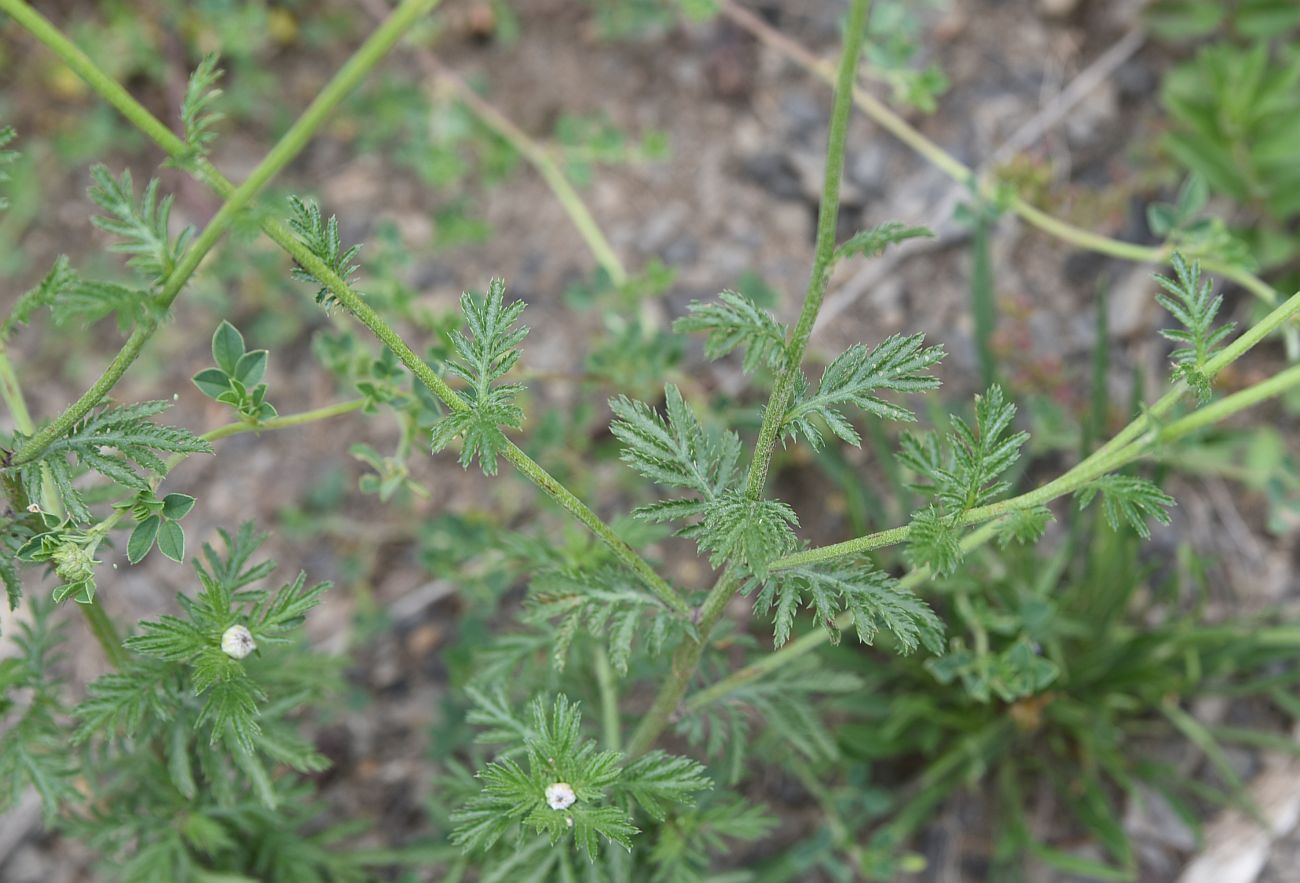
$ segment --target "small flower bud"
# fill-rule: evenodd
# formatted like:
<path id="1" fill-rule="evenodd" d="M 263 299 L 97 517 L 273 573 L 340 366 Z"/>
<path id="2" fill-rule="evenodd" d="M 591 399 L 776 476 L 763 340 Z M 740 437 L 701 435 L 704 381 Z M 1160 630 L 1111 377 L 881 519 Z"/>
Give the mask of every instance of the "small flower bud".
<path id="1" fill-rule="evenodd" d="M 222 651 L 232 658 L 239 660 L 246 658 L 257 648 L 249 629 L 242 625 L 234 625 L 227 629 L 222 636 L 221 645 Z"/>
<path id="2" fill-rule="evenodd" d="M 95 567 L 99 562 L 94 559 L 92 550 L 70 539 L 59 544 L 54 550 L 52 558 L 57 575 L 66 583 L 75 583 L 93 580 Z"/>
<path id="3" fill-rule="evenodd" d="M 545 790 L 545 794 L 548 805 L 554 810 L 564 810 L 576 803 L 576 795 L 573 789 L 569 784 L 560 782 L 549 785 Z"/>

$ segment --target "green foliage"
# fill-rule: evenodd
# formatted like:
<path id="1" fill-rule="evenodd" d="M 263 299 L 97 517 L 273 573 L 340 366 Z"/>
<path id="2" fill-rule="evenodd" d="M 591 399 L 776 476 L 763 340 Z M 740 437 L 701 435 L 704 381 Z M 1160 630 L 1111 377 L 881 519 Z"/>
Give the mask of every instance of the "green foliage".
<path id="1" fill-rule="evenodd" d="M 152 285 L 158 285 L 173 272 L 193 235 L 193 228 L 187 227 L 175 238 L 170 237 L 168 227 L 173 199 L 171 195 L 158 199 L 158 180 L 150 179 L 137 203 L 132 177 L 129 171 L 123 171 L 119 178 L 114 178 L 104 165 L 96 165 L 90 170 L 94 183 L 90 190 L 90 198 L 105 213 L 91 218 L 95 226 L 117 237 L 120 241 L 110 246 L 111 251 L 132 255 L 127 262 Z"/>
<path id="2" fill-rule="evenodd" d="M 856 344 L 834 359 L 824 371 L 816 392 L 802 390 L 782 419 L 782 433 L 792 440 L 802 435 L 815 450 L 825 442 L 814 418 L 827 426 L 836 437 L 855 446 L 860 446 L 860 436 L 844 412 L 845 407 L 856 407 L 882 419 L 906 422 L 914 421 L 915 417 L 910 410 L 880 398 L 878 391 L 920 392 L 938 388 L 939 380 L 924 372 L 945 356 L 942 346 L 923 348 L 924 335 L 919 333 L 910 336 L 894 335 L 870 350 L 861 344 Z"/>
<path id="3" fill-rule="evenodd" d="M 720 495 L 706 509 L 696 537 L 701 550 L 710 553 L 710 563 L 715 568 L 733 564 L 763 581 L 768 577 L 768 562 L 793 551 L 798 544 L 792 529 L 798 525 L 798 518 L 790 505 L 778 500 L 749 498 L 742 491 L 728 490 Z"/>
<path id="4" fill-rule="evenodd" d="M 1101 495 L 1104 515 L 1111 528 L 1117 530 L 1123 525 L 1128 526 L 1144 539 L 1150 538 L 1149 520 L 1168 525 L 1171 519 L 1168 509 L 1177 503 L 1148 480 L 1126 475 L 1109 475 L 1098 479 L 1085 486 L 1078 494 L 1080 508 L 1086 507 L 1097 495 Z"/>
<path id="5" fill-rule="evenodd" d="M 1005 400 L 1001 387 L 994 385 L 985 395 L 977 397 L 975 427 L 959 417 L 953 417 L 952 428 L 946 435 L 946 451 L 941 447 L 939 437 L 933 432 L 920 436 L 904 434 L 898 460 L 926 482 L 911 486 L 930 499 L 931 505 L 912 516 L 908 549 L 912 562 L 929 565 L 938 574 L 953 573 L 961 559 L 956 528 L 964 512 L 992 502 L 1009 490 L 1011 484 L 1001 476 L 1020 458 L 1020 450 L 1029 437 L 1027 432 L 1010 432 L 1016 411 L 1015 405 Z"/>
<path id="6" fill-rule="evenodd" d="M 779 647 L 788 640 L 801 601 L 809 607 L 835 643 L 840 632 L 838 618 L 845 613 L 851 614 L 856 635 L 862 643 L 872 644 L 882 630 L 892 635 L 902 653 L 910 653 L 922 644 L 935 655 L 943 652 L 943 624 L 925 602 L 868 561 L 849 558 L 835 561 L 825 566 L 795 567 L 772 574 L 756 598 L 755 609 L 775 609 L 775 645 Z"/>
<path id="7" fill-rule="evenodd" d="M 451 337 L 456 357 L 447 363 L 450 370 L 470 383 L 464 394 L 469 408 L 451 412 L 434 426 L 432 444 L 434 452 L 444 449 L 456 436 L 462 439 L 460 462 L 466 469 L 477 457 L 485 475 L 496 475 L 498 457 L 509 444 L 501 428 L 522 429 L 524 414 L 516 399 L 523 388 L 523 384 L 497 382 L 515 366 L 520 357 L 518 346 L 528 332 L 527 326 L 515 326 L 526 305 L 520 300 L 507 306 L 504 302 L 504 280 L 492 279 L 486 298 L 480 299 L 466 292 L 462 295 L 461 306 L 469 336 L 459 330 Z"/>
<path id="8" fill-rule="evenodd" d="M 18 157 L 18 152 L 6 149 L 18 136 L 13 126 L 0 127 L 0 189 L 10 182 L 8 167 L 14 164 Z M 0 211 L 7 209 L 10 203 L 7 197 L 0 193 Z"/>
<path id="9" fill-rule="evenodd" d="M 563 670 L 573 640 L 581 631 L 607 640 L 610 663 L 622 675 L 627 676 L 634 642 L 639 641 L 647 653 L 658 657 L 672 638 L 680 637 L 682 622 L 659 598 L 639 584 L 625 568 L 610 565 L 589 571 L 559 570 L 541 573 L 531 580 L 528 618 L 536 622 L 557 622 L 552 648 L 556 668 Z"/>
<path id="10" fill-rule="evenodd" d="M 15 475 L 30 500 L 39 499 L 43 470 L 48 472 L 72 521 L 83 524 L 92 518 L 81 490 L 75 487 L 72 480 L 85 470 L 94 471 L 121 487 L 138 492 L 151 492 L 149 476 L 163 476 L 167 467 L 157 453 L 212 453 L 212 445 L 182 428 L 157 424 L 147 419 L 171 407 L 168 401 L 151 401 L 130 405 L 106 407 L 76 422 L 67 433 L 53 442 L 35 459 L 23 464 L 0 469 L 0 475 Z"/>
<path id="11" fill-rule="evenodd" d="M 211 348 L 215 367 L 202 370 L 192 378 L 194 384 L 205 396 L 235 408 L 243 422 L 256 423 L 278 416 L 277 410 L 266 400 L 267 384 L 263 383 L 268 361 L 268 352 L 264 350 L 246 351 L 244 339 L 241 333 L 224 319 L 213 334 Z"/>
<path id="12" fill-rule="evenodd" d="M 1173 69 L 1162 84 L 1161 99 L 1177 126 L 1165 136 L 1165 146 L 1178 162 L 1205 179 L 1214 190 L 1242 203 L 1260 204 L 1270 216 L 1282 221 L 1300 213 L 1300 142 L 1297 138 L 1295 122 L 1300 116 L 1300 54 L 1293 45 L 1274 50 L 1260 39 L 1247 47 L 1225 42 L 1205 46 L 1192 61 Z"/>
<path id="13" fill-rule="evenodd" d="M 133 564 L 140 563 L 156 543 L 161 553 L 177 563 L 183 562 L 185 550 L 185 538 L 180 522 L 192 509 L 196 501 L 194 497 L 179 493 L 170 493 L 159 499 L 153 493 L 143 492 L 128 504 L 119 504 L 119 508 L 128 510 L 137 523 L 130 536 L 126 547 L 128 561 Z"/>
<path id="14" fill-rule="evenodd" d="M 701 332 L 706 334 L 705 354 L 710 359 L 720 359 L 739 347 L 744 350 L 743 368 L 748 374 L 762 365 L 777 371 L 784 361 L 787 332 L 786 326 L 743 294 L 728 290 L 719 294 L 719 303 L 705 304 L 694 300 L 688 308 L 689 315 L 676 320 L 673 327 L 679 333 Z"/>
<path id="15" fill-rule="evenodd" d="M 868 38 L 864 53 L 868 64 L 867 75 L 889 85 L 894 100 L 927 113 L 936 111 L 938 98 L 946 92 L 949 86 L 948 78 L 936 64 L 922 64 L 924 53 L 924 18 L 919 12 L 929 6 L 939 5 L 936 0 L 920 3 L 901 0 L 879 0 L 873 4 L 868 25 Z"/>
<path id="16" fill-rule="evenodd" d="M 551 704 L 539 697 L 530 702 L 527 721 L 494 732 L 522 745 L 525 762 L 523 766 L 507 756 L 489 764 L 477 775 L 484 783 L 482 792 L 451 817 L 456 826 L 451 840 L 468 851 L 488 850 L 503 836 L 522 826 L 547 836 L 553 844 L 570 838 L 593 862 L 599 857 L 601 840 L 629 849 L 638 830 L 623 806 L 630 799 L 652 818 L 662 819 L 672 805 L 691 805 L 697 793 L 712 787 L 700 764 L 656 750 L 628 762 L 617 751 L 599 749 L 594 741 L 582 738 L 579 706 L 561 695 Z"/>
<path id="17" fill-rule="evenodd" d="M 230 648 L 230 629 L 245 629 L 255 647 L 285 642 L 289 633 L 303 622 L 306 612 L 316 605 L 328 584 L 307 585 L 303 574 L 275 591 L 249 588 L 250 584 L 266 576 L 271 569 L 266 563 L 248 566 L 247 561 L 264 540 L 246 522 L 235 536 L 220 532 L 228 550 L 224 558 L 210 545 L 203 546 L 203 561 L 195 561 L 195 571 L 204 590 L 193 598 L 180 597 L 184 617 L 166 616 L 142 623 L 140 634 L 126 640 L 127 647 L 144 656 L 182 665 L 193 685 L 194 695 L 204 698 L 195 726 L 208 725 L 210 745 L 220 743 L 249 770 L 256 769 L 255 749 L 266 746 L 258 719 L 260 705 L 268 698 L 248 672 L 241 656 Z M 294 757 L 304 763 L 311 762 L 304 756 Z"/>
<path id="18" fill-rule="evenodd" d="M 1183 329 L 1160 329 L 1160 335 L 1183 345 L 1173 351 L 1170 357 L 1176 367 L 1174 377 L 1186 380 L 1201 402 L 1207 401 L 1211 394 L 1210 380 L 1204 373 L 1205 365 L 1235 328 L 1235 322 L 1215 327 L 1214 323 L 1223 301 L 1222 295 L 1212 295 L 1213 281 L 1208 279 L 1202 282 L 1199 263 L 1194 262 L 1189 266 L 1180 254 L 1175 253 L 1171 259 L 1176 278 L 1156 276 L 1156 280 L 1167 293 L 1157 295 L 1157 301 L 1183 325 Z"/>
<path id="19" fill-rule="evenodd" d="M 73 781 L 76 771 L 67 754 L 67 735 L 62 724 L 66 711 L 59 700 L 57 675 L 52 669 L 58 659 L 56 647 L 60 637 L 59 630 L 49 621 L 50 605 L 38 602 L 30 605 L 31 619 L 20 623 L 11 639 L 18 654 L 0 661 L 0 719 L 6 722 L 5 736 L 0 741 L 0 810 L 11 808 L 29 785 L 40 796 L 45 823 L 52 825 L 63 803 L 74 803 L 80 798 Z"/>
<path id="20" fill-rule="evenodd" d="M 73 322 L 89 325 L 111 314 L 116 314 L 119 327 L 125 329 L 152 308 L 148 292 L 122 285 L 84 278 L 74 270 L 66 256 L 60 256 L 39 283 L 19 297 L 9 316 L 0 327 L 0 340 L 5 340 L 20 327 L 30 322 L 39 310 L 47 307 L 55 324 L 62 325 Z"/>
<path id="21" fill-rule="evenodd" d="M 718 761 L 731 784 L 744 780 L 755 754 L 786 766 L 796 756 L 813 763 L 828 763 L 841 758 L 837 741 L 825 719 L 827 700 L 862 694 L 865 682 L 855 674 L 826 668 L 816 658 L 806 657 L 792 661 L 763 678 L 745 683 L 721 698 L 688 712 L 677 724 L 677 730 L 693 745 L 700 745 L 707 756 Z"/>
<path id="22" fill-rule="evenodd" d="M 659 522 L 702 518 L 731 485 L 735 477 L 741 445 L 739 437 L 733 432 L 712 432 L 705 428 L 686 404 L 677 386 L 669 385 L 665 388 L 665 419 L 646 404 L 621 397 L 610 400 L 609 405 L 616 419 L 610 424 L 610 431 L 621 443 L 621 458 L 635 470 L 661 486 L 689 491 L 694 496 L 661 501 L 637 508 L 635 515 L 648 521 Z M 695 521 L 679 532 L 687 536 L 698 536 L 703 528 L 701 522 Z"/>
<path id="23" fill-rule="evenodd" d="M 860 231 L 838 246 L 833 253 L 833 260 L 838 261 L 855 256 L 869 258 L 876 257 L 882 254 L 891 246 L 916 238 L 934 238 L 934 233 L 929 228 L 909 226 L 901 223 L 891 221 L 866 230 Z"/>
<path id="24" fill-rule="evenodd" d="M 205 156 L 217 134 L 211 129 L 226 116 L 213 108 L 223 91 L 216 87 L 225 71 L 218 67 L 219 57 L 214 53 L 206 55 L 190 75 L 182 105 L 181 116 L 185 142 L 190 152 L 190 160 Z"/>
<path id="25" fill-rule="evenodd" d="M 1247 270 L 1255 270 L 1256 263 L 1246 242 L 1231 232 L 1221 218 L 1204 214 L 1209 196 L 1209 187 L 1200 175 L 1193 174 L 1188 176 L 1179 190 L 1174 203 L 1152 202 L 1147 209 L 1148 225 L 1155 236 L 1162 238 L 1182 254 L 1208 259 L 1212 259 Z"/>
<path id="26" fill-rule="evenodd" d="M 331 215 L 328 220 L 324 219 L 318 204 L 313 201 L 305 201 L 291 195 L 289 199 L 292 212 L 288 222 L 290 227 L 305 247 L 337 276 L 350 286 L 359 267 L 354 261 L 361 248 L 360 243 L 343 249 L 337 216 Z M 291 270 L 291 277 L 318 286 L 315 296 L 316 302 L 328 310 L 336 306 L 337 300 L 324 280 L 320 279 L 304 267 L 295 265 Z"/>

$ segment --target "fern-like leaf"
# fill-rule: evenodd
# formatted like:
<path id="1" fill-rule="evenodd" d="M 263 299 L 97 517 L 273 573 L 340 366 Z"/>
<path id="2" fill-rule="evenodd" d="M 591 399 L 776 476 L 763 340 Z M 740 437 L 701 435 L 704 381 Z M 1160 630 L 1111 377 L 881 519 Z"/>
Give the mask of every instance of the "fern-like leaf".
<path id="1" fill-rule="evenodd" d="M 548 837 L 553 844 L 569 839 L 594 862 L 602 840 L 630 849 L 633 835 L 639 832 L 622 806 L 630 798 L 655 818 L 662 818 L 670 806 L 692 804 L 695 794 L 712 785 L 696 762 L 655 751 L 625 765 L 620 752 L 600 749 L 593 740 L 582 738 L 580 708 L 562 695 L 549 704 L 539 697 L 530 704 L 528 722 L 512 753 L 525 755 L 521 764 L 505 754 L 487 765 L 478 775 L 483 784 L 482 792 L 453 814 L 452 842 L 469 852 L 487 850 L 504 835 L 522 825 Z"/>
<path id="2" fill-rule="evenodd" d="M 999 477 L 1020 457 L 1020 449 L 1029 436 L 1026 432 L 1010 432 L 1017 408 L 1005 399 L 1001 387 L 995 385 L 984 395 L 977 398 L 975 427 L 970 426 L 963 418 L 953 418 L 953 429 L 947 435 L 947 451 L 942 453 L 933 432 L 921 437 L 904 435 L 899 460 L 929 482 L 912 486 L 938 502 L 946 514 L 959 515 L 970 509 L 987 504 L 1008 490 L 1009 484 Z"/>
<path id="3" fill-rule="evenodd" d="M 124 170 L 119 178 L 114 178 L 104 165 L 96 165 L 91 170 L 93 185 L 90 190 L 90 198 L 105 213 L 91 218 L 94 225 L 120 239 L 109 250 L 130 255 L 127 264 L 140 272 L 152 286 L 159 284 L 173 272 L 193 234 L 193 228 L 187 226 L 174 240 L 168 232 L 173 196 L 158 197 L 158 179 L 151 179 L 137 202 L 131 173 Z"/>
<path id="4" fill-rule="evenodd" d="M 225 72 L 218 67 L 219 57 L 213 52 L 204 57 L 189 78 L 181 110 L 181 117 L 186 145 L 191 159 L 206 156 L 209 144 L 217 137 L 212 128 L 224 118 L 225 114 L 213 108 L 223 92 L 217 85 Z"/>
<path id="5" fill-rule="evenodd" d="M 523 387 L 520 383 L 497 383 L 518 361 L 521 355 L 518 347 L 528 332 L 527 326 L 516 324 L 525 307 L 522 300 L 506 305 L 504 301 L 505 283 L 500 279 L 492 279 L 486 298 L 480 299 L 466 292 L 461 296 L 461 308 L 469 334 L 457 330 L 452 339 L 457 358 L 448 361 L 449 370 L 470 382 L 465 394 L 468 409 L 454 411 L 434 425 L 431 446 L 436 453 L 458 437 L 462 439 L 461 464 L 466 469 L 477 456 L 484 474 L 493 475 L 497 472 L 497 459 L 509 445 L 501 428 L 522 429 L 524 414 L 516 400 Z"/>
<path id="6" fill-rule="evenodd" d="M 638 508 L 635 513 L 638 517 L 654 522 L 695 520 L 703 516 L 709 504 L 718 498 L 734 479 L 741 446 L 739 437 L 733 432 L 711 432 L 705 429 L 685 402 L 676 386 L 665 387 L 665 418 L 648 405 L 622 397 L 609 401 L 615 419 L 609 430 L 622 443 L 621 458 L 634 470 L 662 486 L 689 491 L 693 497 L 661 501 Z M 684 535 L 692 533 L 696 525 L 683 530 Z"/>
<path id="7" fill-rule="evenodd" d="M 1189 266 L 1181 254 L 1175 253 L 1170 260 L 1176 274 L 1172 279 L 1158 275 L 1154 279 L 1168 294 L 1157 294 L 1157 301 L 1184 327 L 1180 329 L 1161 329 L 1160 335 L 1181 345 L 1170 354 L 1175 367 L 1174 377 L 1185 379 L 1200 401 L 1207 401 L 1211 393 L 1210 380 L 1204 373 L 1205 365 L 1235 328 L 1235 322 L 1215 327 L 1214 322 L 1222 306 L 1223 295 L 1213 295 L 1213 284 L 1211 279 L 1202 280 L 1199 262 L 1193 261 Z"/>
<path id="8" fill-rule="evenodd" d="M 705 353 L 711 361 L 721 358 L 738 348 L 744 348 L 743 370 L 748 373 L 763 365 L 776 371 L 784 361 L 787 327 L 743 294 L 728 290 L 722 292 L 717 303 L 692 302 L 688 307 L 689 315 L 675 321 L 673 327 L 677 333 L 701 332 L 706 334 Z"/>
<path id="9" fill-rule="evenodd" d="M 1111 528 L 1117 530 L 1125 523 L 1144 539 L 1150 538 L 1149 521 L 1155 521 L 1166 526 L 1172 519 L 1168 511 L 1177 502 L 1151 482 L 1137 477 L 1124 475 L 1108 475 L 1091 482 L 1077 493 L 1080 508 L 1086 507 L 1097 495 L 1101 495 L 1104 515 Z"/>
<path id="10" fill-rule="evenodd" d="M 847 559 L 816 567 L 799 567 L 772 573 L 756 598 L 755 609 L 775 609 L 774 642 L 779 647 L 789 639 L 798 607 L 807 605 L 835 643 L 841 634 L 835 620 L 844 612 L 852 613 L 855 632 L 862 643 L 872 644 L 883 629 L 893 635 L 902 653 L 910 653 L 922 645 L 935 654 L 943 651 L 943 624 L 925 602 L 866 560 Z"/>
<path id="11" fill-rule="evenodd" d="M 760 580 L 767 579 L 769 562 L 793 551 L 798 544 L 792 528 L 798 527 L 798 519 L 793 509 L 784 502 L 767 499 L 752 500 L 738 490 L 728 490 L 707 506 L 696 538 L 701 550 L 709 552 L 711 566 L 736 565 Z"/>
<path id="12" fill-rule="evenodd" d="M 551 651 L 557 669 L 563 669 L 572 641 L 580 631 L 607 640 L 610 663 L 625 677 L 634 642 L 641 641 L 649 653 L 658 655 L 671 638 L 680 636 L 683 623 L 659 598 L 638 584 L 623 568 L 605 567 L 589 572 L 566 570 L 546 572 L 534 577 L 530 585 L 528 618 L 536 622 L 555 622 L 557 627 Z"/>
<path id="13" fill-rule="evenodd" d="M 875 257 L 880 255 L 890 246 L 915 238 L 933 238 L 934 234 L 929 228 L 908 226 L 898 222 L 887 222 L 876 227 L 856 233 L 834 250 L 833 261 L 838 261 L 850 256 Z"/>
<path id="14" fill-rule="evenodd" d="M 171 407 L 167 401 L 152 401 L 103 409 L 76 422 L 66 434 L 52 442 L 38 458 L 0 472 L 16 472 L 29 498 L 38 500 L 43 465 L 47 467 L 70 517 L 77 523 L 89 522 L 91 515 L 79 490 L 73 487 L 73 480 L 82 468 L 95 471 L 122 487 L 135 491 L 151 491 L 148 475 L 160 476 L 166 473 L 166 465 L 158 453 L 211 453 L 212 445 L 183 428 L 158 424 L 147 419 Z"/>
<path id="15" fill-rule="evenodd" d="M 337 216 L 332 215 L 326 220 L 315 202 L 302 200 L 295 196 L 289 196 L 292 213 L 288 223 L 303 245 L 345 283 L 352 286 L 353 278 L 359 267 L 354 261 L 361 248 L 359 244 L 343 249 Z M 337 305 L 337 299 L 326 282 L 302 266 L 296 265 L 291 269 L 291 277 L 316 285 L 315 301 L 326 309 L 330 309 Z"/>
<path id="16" fill-rule="evenodd" d="M 0 743 L 0 811 L 9 808 L 29 785 L 40 795 L 46 824 L 53 824 L 59 808 L 65 802 L 77 802 L 81 797 L 74 784 L 75 769 L 68 759 L 67 745 L 68 739 L 60 723 L 66 713 L 58 699 L 55 677 L 51 669 L 56 659 L 60 634 L 49 622 L 50 605 L 37 602 L 31 606 L 32 621 L 20 623 L 12 640 L 20 653 L 0 662 L 0 716 L 8 724 Z"/>
<path id="17" fill-rule="evenodd" d="M 861 343 L 849 348 L 826 367 L 816 393 L 800 395 L 781 421 L 783 434 L 792 440 L 802 434 L 816 450 L 821 447 L 824 439 L 813 418 L 819 418 L 840 439 L 855 446 L 860 446 L 860 436 L 842 409 L 851 405 L 883 419 L 912 423 L 916 418 L 910 410 L 882 399 L 876 393 L 882 391 L 909 393 L 936 389 L 940 381 L 925 371 L 943 358 L 945 353 L 941 346 L 923 348 L 924 335 L 919 333 L 908 336 L 895 335 L 869 350 Z"/>

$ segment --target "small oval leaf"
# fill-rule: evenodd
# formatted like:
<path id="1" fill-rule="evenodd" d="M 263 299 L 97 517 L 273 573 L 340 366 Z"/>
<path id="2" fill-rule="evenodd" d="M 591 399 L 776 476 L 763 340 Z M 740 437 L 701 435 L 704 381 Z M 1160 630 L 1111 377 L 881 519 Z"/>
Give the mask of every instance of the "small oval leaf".
<path id="1" fill-rule="evenodd" d="M 234 375 L 237 364 L 245 352 L 245 346 L 243 338 L 239 331 L 227 321 L 223 320 L 214 333 L 212 340 L 212 354 L 216 365 L 229 375 Z"/>
<path id="2" fill-rule="evenodd" d="M 151 515 L 138 523 L 132 532 L 127 545 L 127 559 L 132 564 L 139 563 L 148 553 L 154 544 L 162 519 L 156 515 Z"/>
<path id="3" fill-rule="evenodd" d="M 160 526 L 157 539 L 159 550 L 167 557 L 176 562 L 180 562 L 184 559 L 185 542 L 183 530 L 179 524 L 173 521 L 164 521 Z"/>

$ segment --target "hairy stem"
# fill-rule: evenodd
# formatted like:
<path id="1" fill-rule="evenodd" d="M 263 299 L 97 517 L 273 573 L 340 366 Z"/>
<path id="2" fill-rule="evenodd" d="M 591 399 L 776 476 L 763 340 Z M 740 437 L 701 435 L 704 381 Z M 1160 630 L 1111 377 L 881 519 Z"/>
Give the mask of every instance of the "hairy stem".
<path id="1" fill-rule="evenodd" d="M 93 599 L 90 603 L 77 605 L 110 664 L 119 669 L 128 659 L 117 629 L 100 602 Z M 8 407 L 18 431 L 28 435 L 33 432 L 34 426 L 18 379 L 3 344 L 0 344 L 0 394 Z M 46 512 L 59 517 L 62 513 L 62 503 L 48 474 L 44 469 L 41 485 L 41 502 Z"/>
<path id="2" fill-rule="evenodd" d="M 1107 237 L 1065 222 L 1014 196 L 1008 208 L 1030 224 L 1058 239 L 1078 247 L 1124 260 L 1142 263 L 1162 263 L 1168 260 L 1174 250 L 1171 245 L 1144 246 Z M 958 160 L 864 90 L 854 89 L 854 102 L 867 116 L 945 174 L 962 184 L 975 180 L 984 196 L 991 197 L 993 188 L 990 182 L 977 179 L 975 170 Z M 837 83 L 833 69 L 801 45 L 778 31 L 758 16 L 742 7 L 734 0 L 722 0 L 722 14 L 739 26 L 804 69 L 828 83 Z M 1200 262 L 1207 269 L 1242 286 L 1271 307 L 1280 300 L 1278 292 L 1263 280 L 1238 266 L 1203 257 Z M 1289 328 L 1287 335 L 1287 351 L 1291 358 L 1300 357 L 1300 334 Z"/>
<path id="3" fill-rule="evenodd" d="M 45 426 L 15 452 L 12 462 L 16 466 L 33 460 L 91 410 L 109 393 L 137 358 L 158 327 L 163 316 L 213 246 L 219 241 L 236 217 L 271 179 L 300 153 L 331 112 L 352 91 L 418 17 L 426 13 L 439 0 L 406 0 L 361 46 L 328 83 L 242 184 L 229 193 L 215 216 L 190 247 L 164 283 L 155 300 L 153 312 L 137 325 L 122 348 L 96 382 L 59 416 Z M 0 7 L 44 41 L 43 33 L 58 31 L 20 0 L 0 0 Z"/>
<path id="4" fill-rule="evenodd" d="M 1157 421 L 1180 401 L 1186 392 L 1186 385 L 1180 382 L 1094 453 L 1057 478 L 1033 490 L 1012 498 L 968 510 L 959 521 L 964 524 L 977 523 L 1001 516 L 1013 510 L 1044 504 L 1081 488 L 1090 482 L 1137 459 L 1150 451 L 1151 444 L 1157 441 L 1170 441 L 1283 392 L 1296 382 L 1296 370 L 1292 367 L 1254 386 L 1197 410 L 1157 431 Z M 910 534 L 910 526 L 900 526 L 839 543 L 810 549 L 776 559 L 768 565 L 774 570 L 788 569 L 882 548 L 905 541 Z M 1204 373 L 1210 380 L 1273 332 L 1285 326 L 1300 310 L 1299 292 L 1245 332 L 1205 364 Z"/>
<path id="5" fill-rule="evenodd" d="M 295 237 L 286 224 L 269 217 L 261 221 L 262 231 L 332 292 L 336 299 L 396 355 L 400 362 L 451 410 L 462 411 L 470 407 L 351 287 Z M 114 81 L 96 67 L 85 54 L 21 0 L 0 0 L 0 11 L 22 10 L 14 16 L 99 94 L 169 154 L 179 159 L 186 156 L 187 146 Z M 523 475 L 604 542 L 624 565 L 642 578 L 651 590 L 680 614 L 691 609 L 674 588 L 578 498 L 512 442 L 502 455 Z M 195 177 L 226 198 L 236 189 L 211 163 L 201 159 L 192 171 Z"/>
<path id="6" fill-rule="evenodd" d="M 839 206 L 839 195 L 847 130 L 852 108 L 852 87 L 865 35 L 870 0 L 855 0 L 851 7 L 845 29 L 845 39 L 835 84 L 835 97 L 829 128 L 826 164 L 817 226 L 815 252 L 809 283 L 799 317 L 786 345 L 783 365 L 767 404 L 746 483 L 746 495 L 755 501 L 761 497 L 775 446 L 796 381 L 802 370 L 803 356 L 824 297 L 833 263 Z"/>
<path id="7" fill-rule="evenodd" d="M 788 643 L 775 652 L 768 654 L 708 687 L 697 692 L 688 698 L 685 704 L 686 711 L 695 711 L 786 665 L 794 659 L 807 654 L 830 640 L 830 634 L 825 628 L 819 628 Z M 980 526 L 961 540 L 960 545 L 963 555 L 992 540 L 1000 525 L 995 521 Z M 899 588 L 914 589 L 931 577 L 931 570 L 927 565 L 909 572 L 899 580 Z M 834 627 L 840 632 L 853 626 L 854 618 L 852 611 L 845 611 L 834 621 Z"/>
<path id="8" fill-rule="evenodd" d="M 808 289 L 798 320 L 787 344 L 784 364 L 767 405 L 747 479 L 746 496 L 755 501 L 762 496 L 772 454 L 797 377 L 802 368 L 802 358 L 823 299 L 833 261 L 844 150 L 848 121 L 851 110 L 852 84 L 865 36 L 870 0 L 853 0 L 848 16 L 828 136 L 827 159 L 818 223 L 815 254 Z M 636 756 L 648 750 L 672 718 L 693 677 L 711 632 L 737 587 L 737 579 L 729 568 L 718 579 L 698 612 L 697 639 L 685 641 L 673 656 L 671 672 L 629 742 L 629 753 Z"/>

